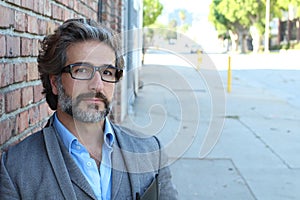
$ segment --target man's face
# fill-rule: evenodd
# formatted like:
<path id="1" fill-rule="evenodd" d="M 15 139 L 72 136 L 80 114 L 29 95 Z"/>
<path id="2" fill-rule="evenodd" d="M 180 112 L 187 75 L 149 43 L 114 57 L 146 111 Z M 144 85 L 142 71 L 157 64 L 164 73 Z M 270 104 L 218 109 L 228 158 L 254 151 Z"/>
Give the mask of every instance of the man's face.
<path id="1" fill-rule="evenodd" d="M 56 92 L 58 95 L 58 109 L 67 113 L 77 120 L 89 123 L 94 123 L 104 119 L 109 112 L 114 90 L 114 83 L 102 82 L 100 73 L 97 71 L 91 80 L 79 80 L 73 79 L 69 73 L 62 73 L 61 78 L 57 82 Z M 113 50 L 105 44 L 98 41 L 86 41 L 84 42 L 76 43 L 69 46 L 67 50 L 67 60 L 66 65 L 81 62 L 85 62 L 94 66 L 111 65 L 115 66 L 115 55 Z"/>

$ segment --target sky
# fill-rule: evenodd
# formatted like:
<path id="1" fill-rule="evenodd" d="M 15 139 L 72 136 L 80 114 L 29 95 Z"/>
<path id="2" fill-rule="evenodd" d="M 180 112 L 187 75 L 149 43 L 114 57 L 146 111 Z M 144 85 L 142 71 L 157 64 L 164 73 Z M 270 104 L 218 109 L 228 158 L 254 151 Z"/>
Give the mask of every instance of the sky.
<path id="1" fill-rule="evenodd" d="M 200 0 L 202 1 L 196 0 L 176 0 L 178 1 L 170 0 L 160 0 L 160 1 L 164 6 L 164 12 L 170 12 L 175 9 L 180 8 L 184 8 L 191 12 L 195 13 L 199 13 L 208 14 L 209 12 L 209 5 L 211 1 L 212 0 Z"/>
<path id="2" fill-rule="evenodd" d="M 163 23 L 168 24 L 168 15 L 177 9 L 185 9 L 193 14 L 194 18 L 194 23 L 188 31 L 187 36 L 194 40 L 201 45 L 205 49 L 209 49 L 218 46 L 217 33 L 212 24 L 208 21 L 209 7 L 211 0 L 175 0 L 177 1 L 171 0 L 160 0 L 164 7 L 162 15 L 158 19 L 157 21 Z"/>

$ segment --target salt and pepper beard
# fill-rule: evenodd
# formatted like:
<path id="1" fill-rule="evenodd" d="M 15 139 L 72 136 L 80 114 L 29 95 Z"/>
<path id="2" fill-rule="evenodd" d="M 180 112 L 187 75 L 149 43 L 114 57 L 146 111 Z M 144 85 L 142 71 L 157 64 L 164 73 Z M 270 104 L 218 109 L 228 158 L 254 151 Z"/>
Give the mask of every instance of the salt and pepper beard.
<path id="1" fill-rule="evenodd" d="M 60 75 L 57 80 L 58 96 L 58 104 L 61 108 L 63 112 L 65 112 L 71 116 L 75 119 L 82 122 L 89 123 L 95 123 L 105 119 L 105 117 L 109 114 L 110 110 L 110 103 L 107 99 L 105 95 L 99 92 L 100 93 L 86 93 L 78 95 L 75 99 L 74 99 L 66 94 L 65 89 L 64 90 L 62 83 Z M 105 106 L 104 110 L 99 110 L 99 105 L 93 104 L 88 105 L 88 110 L 84 110 L 79 107 L 79 105 L 83 98 L 95 98 L 93 97 L 99 98 L 102 100 Z"/>

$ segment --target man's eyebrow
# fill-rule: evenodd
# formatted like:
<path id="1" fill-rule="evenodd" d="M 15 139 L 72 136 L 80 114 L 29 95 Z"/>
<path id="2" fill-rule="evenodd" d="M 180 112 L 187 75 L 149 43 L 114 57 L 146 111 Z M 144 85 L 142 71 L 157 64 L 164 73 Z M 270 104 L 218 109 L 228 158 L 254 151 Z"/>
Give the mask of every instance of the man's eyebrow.
<path id="1" fill-rule="evenodd" d="M 77 62 L 69 64 L 70 65 L 79 64 L 83 64 L 96 67 L 107 66 L 115 66 L 115 64 L 113 63 L 106 63 L 99 65 L 95 65 L 89 62 L 82 61 L 78 61 L 80 62 Z"/>

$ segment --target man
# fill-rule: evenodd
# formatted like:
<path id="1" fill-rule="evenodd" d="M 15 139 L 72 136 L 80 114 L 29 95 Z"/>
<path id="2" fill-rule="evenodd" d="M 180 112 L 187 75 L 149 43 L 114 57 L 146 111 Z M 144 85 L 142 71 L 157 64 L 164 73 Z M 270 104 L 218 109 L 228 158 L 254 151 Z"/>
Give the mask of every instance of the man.
<path id="1" fill-rule="evenodd" d="M 62 24 L 53 34 L 48 36 L 43 40 L 38 58 L 38 66 L 47 102 L 52 110 L 56 110 L 55 114 L 49 119 L 47 126 L 2 154 L 0 173 L 0 199 L 107 199 L 177 199 L 177 193 L 171 182 L 171 175 L 166 163 L 166 159 L 160 151 L 160 144 L 156 137 L 146 137 L 118 126 L 110 122 L 107 116 L 111 108 L 110 104 L 112 100 L 115 86 L 122 76 L 124 65 L 118 38 L 113 32 L 91 20 L 79 19 L 71 19 Z"/>

